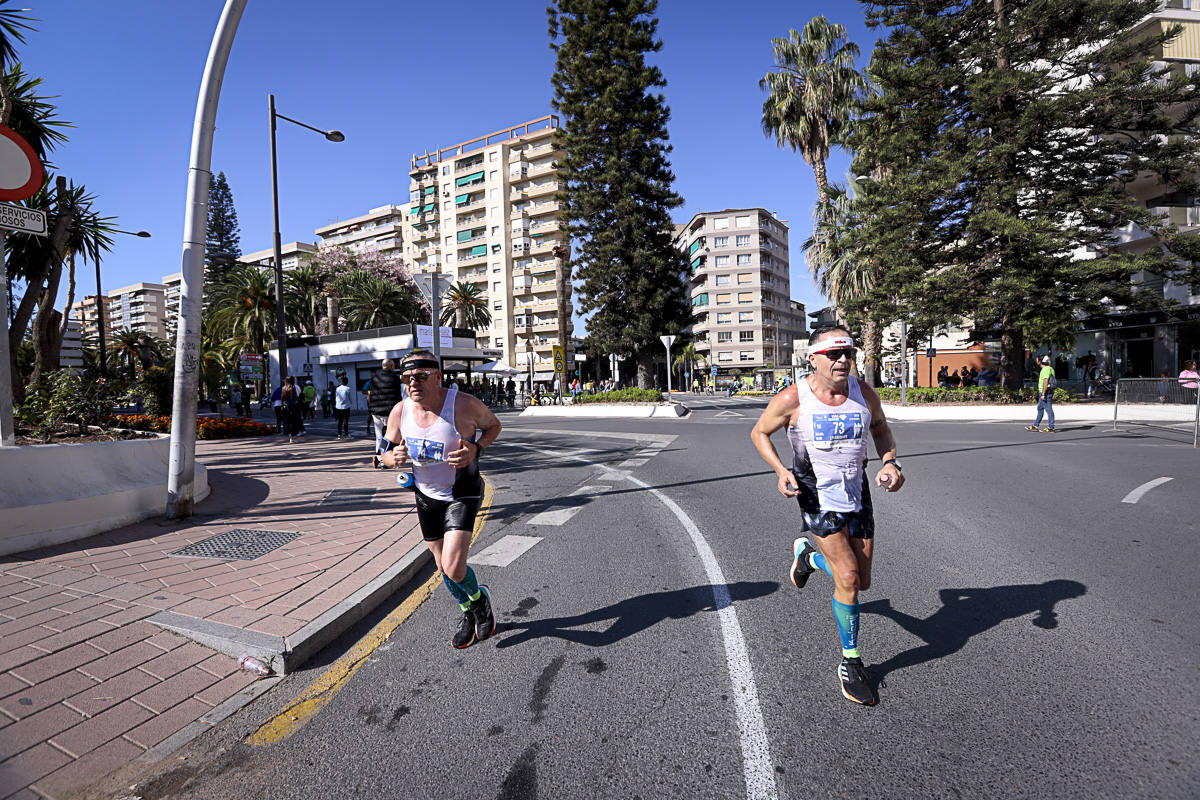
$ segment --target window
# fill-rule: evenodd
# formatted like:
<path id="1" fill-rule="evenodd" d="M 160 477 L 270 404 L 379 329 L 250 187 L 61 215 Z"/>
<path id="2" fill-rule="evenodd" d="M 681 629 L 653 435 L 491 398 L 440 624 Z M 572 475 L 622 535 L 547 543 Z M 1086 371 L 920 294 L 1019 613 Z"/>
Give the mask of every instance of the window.
<path id="1" fill-rule="evenodd" d="M 747 265 L 751 264 L 752 257 L 751 254 L 739 254 L 737 257 L 737 265 Z"/>
<path id="2" fill-rule="evenodd" d="M 724 230 L 729 228 L 729 218 L 718 218 L 713 221 L 714 229 L 719 230 Z"/>
<path id="3" fill-rule="evenodd" d="M 728 343 L 732 341 L 732 331 L 719 331 L 717 334 L 717 343 Z"/>
<path id="4" fill-rule="evenodd" d="M 501 267 L 497 265 L 493 265 L 492 270 L 493 273 L 497 273 L 501 272 Z"/>
<path id="5" fill-rule="evenodd" d="M 735 217 L 735 226 L 738 228 L 747 228 L 752 227 L 751 218 L 749 215 L 740 215 Z"/>
<path id="6" fill-rule="evenodd" d="M 738 273 L 737 278 L 737 283 L 741 285 L 742 284 L 749 284 L 753 283 L 753 273 Z"/>
<path id="7" fill-rule="evenodd" d="M 713 238 L 713 248 L 721 248 L 728 247 L 728 236 L 718 236 Z"/>
<path id="8" fill-rule="evenodd" d="M 753 342 L 755 338 L 755 332 L 751 330 L 752 331 L 739 331 L 739 342 Z"/>
<path id="9" fill-rule="evenodd" d="M 715 278 L 715 282 L 717 286 L 722 286 L 729 285 L 731 281 L 731 276 L 727 274 L 723 275 L 717 275 Z"/>
<path id="10" fill-rule="evenodd" d="M 451 246 L 451 245 L 453 241 L 453 237 L 449 236 L 445 237 L 445 244 L 447 247 Z"/>
<path id="11" fill-rule="evenodd" d="M 732 320 L 732 314 L 729 312 L 722 313 L 717 313 L 717 324 L 731 324 Z"/>
<path id="12" fill-rule="evenodd" d="M 493 337 L 493 348 L 503 348 L 503 339 L 499 337 Z"/>
<path id="13" fill-rule="evenodd" d="M 498 311 L 502 310 L 502 301 L 495 301 L 493 306 L 494 310 Z"/>
<path id="14" fill-rule="evenodd" d="M 754 321 L 754 317 L 753 312 L 739 312 L 739 323 L 751 323 Z"/>
<path id="15" fill-rule="evenodd" d="M 728 351 L 718 352 L 718 361 L 723 362 L 727 362 L 732 361 L 732 352 Z"/>
<path id="16" fill-rule="evenodd" d="M 736 238 L 736 247 L 746 247 L 750 246 L 751 235 L 737 235 Z"/>
<path id="17" fill-rule="evenodd" d="M 738 292 L 738 304 L 748 304 L 753 302 L 753 292 Z"/>
<path id="18" fill-rule="evenodd" d="M 499 198 L 499 188 L 494 188 L 490 190 L 490 198 L 494 200 Z"/>
<path id="19" fill-rule="evenodd" d="M 501 290 L 501 283 L 497 281 L 498 282 L 493 282 L 493 291 L 496 292 L 500 292 Z"/>
<path id="20" fill-rule="evenodd" d="M 493 169 L 490 173 L 489 178 L 490 180 L 494 181 L 498 179 L 498 171 Z"/>
<path id="21" fill-rule="evenodd" d="M 715 266 L 720 267 L 729 265 L 729 256 L 723 256 L 719 255 L 715 257 Z"/>
<path id="22" fill-rule="evenodd" d="M 449 166 L 447 165 L 442 167 L 442 175 L 448 175 L 449 173 Z"/>
<path id="23" fill-rule="evenodd" d="M 732 303 L 732 295 L 733 294 L 729 293 L 716 294 L 716 305 L 726 305 Z"/>
<path id="24" fill-rule="evenodd" d="M 749 351 L 744 350 L 739 352 L 739 361 L 754 361 L 754 351 Z"/>
<path id="25" fill-rule="evenodd" d="M 493 226 L 491 230 L 491 234 L 494 236 L 499 234 L 500 229 L 499 226 Z"/>

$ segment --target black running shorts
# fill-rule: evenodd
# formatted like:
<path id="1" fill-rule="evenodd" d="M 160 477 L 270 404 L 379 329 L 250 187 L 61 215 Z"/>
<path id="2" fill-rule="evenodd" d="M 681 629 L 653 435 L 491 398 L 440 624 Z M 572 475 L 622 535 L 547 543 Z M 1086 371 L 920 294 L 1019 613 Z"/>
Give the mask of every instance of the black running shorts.
<path id="1" fill-rule="evenodd" d="M 818 537 L 825 537 L 845 529 L 852 538 L 872 539 L 874 535 L 873 505 L 871 500 L 868 481 L 864 470 L 862 488 L 862 509 L 856 512 L 846 512 L 825 510 L 811 505 L 811 497 L 815 497 L 815 491 L 809 493 L 801 492 L 798 498 L 802 513 L 802 530 L 811 532 Z M 810 497 L 810 501 L 806 503 L 806 496 Z M 798 482 L 801 476 L 797 475 Z"/>
<path id="2" fill-rule="evenodd" d="M 476 519 L 481 503 L 482 495 L 445 500 L 429 497 L 416 488 L 415 492 L 417 513 L 424 541 L 437 541 L 443 539 L 447 531 L 458 530 L 473 531 Z"/>

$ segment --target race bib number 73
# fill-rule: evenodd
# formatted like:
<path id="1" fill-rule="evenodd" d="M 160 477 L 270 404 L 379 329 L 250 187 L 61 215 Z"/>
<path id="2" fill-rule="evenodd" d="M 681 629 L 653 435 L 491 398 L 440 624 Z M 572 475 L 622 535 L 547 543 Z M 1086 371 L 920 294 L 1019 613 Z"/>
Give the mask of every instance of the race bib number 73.
<path id="1" fill-rule="evenodd" d="M 836 413 L 818 414 L 813 416 L 813 435 L 814 441 L 818 446 L 831 447 L 837 444 L 854 440 L 860 440 L 863 435 L 863 423 L 861 411 Z"/>

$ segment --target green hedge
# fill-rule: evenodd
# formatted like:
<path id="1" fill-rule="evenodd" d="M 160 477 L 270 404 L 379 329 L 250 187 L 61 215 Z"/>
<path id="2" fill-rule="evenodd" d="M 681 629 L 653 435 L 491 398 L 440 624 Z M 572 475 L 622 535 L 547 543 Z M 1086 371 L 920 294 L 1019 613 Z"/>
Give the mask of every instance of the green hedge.
<path id="1" fill-rule="evenodd" d="M 1001 386 L 987 386 L 983 387 L 948 388 L 944 387 L 916 387 L 908 389 L 906 395 L 907 402 L 912 404 L 935 403 L 1024 404 L 1036 404 L 1038 392 L 1035 387 L 1025 387 L 1019 390 L 1011 390 Z M 876 390 L 883 402 L 896 403 L 901 402 L 901 388 L 884 387 Z M 1075 396 L 1061 388 L 1056 388 L 1053 399 L 1055 403 L 1074 402 Z"/>
<path id="2" fill-rule="evenodd" d="M 626 388 L 613 391 L 590 394 L 580 394 L 572 401 L 577 404 L 613 402 L 660 402 L 664 399 L 662 392 L 658 390 L 633 388 Z"/>

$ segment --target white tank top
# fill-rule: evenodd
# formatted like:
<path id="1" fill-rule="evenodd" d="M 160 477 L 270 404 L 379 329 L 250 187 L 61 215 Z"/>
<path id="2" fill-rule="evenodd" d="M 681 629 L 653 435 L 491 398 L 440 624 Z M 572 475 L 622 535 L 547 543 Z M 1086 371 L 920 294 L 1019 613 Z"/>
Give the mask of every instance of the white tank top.
<path id="1" fill-rule="evenodd" d="M 411 398 L 403 401 L 400 431 L 412 462 L 416 486 L 425 494 L 436 499 L 447 500 L 454 499 L 453 489 L 458 471 L 447 462 L 448 454 L 457 449 L 461 437 L 456 427 L 454 411 L 458 387 L 453 385 L 447 391 L 445 401 L 437 419 L 429 428 L 422 428 L 416 423 L 410 407 L 412 403 Z"/>
<path id="2" fill-rule="evenodd" d="M 815 505 L 821 510 L 851 512 L 862 510 L 863 469 L 867 456 L 865 433 L 871 425 L 871 413 L 864 400 L 857 379 L 850 375 L 847 398 L 841 405 L 831 406 L 820 401 L 813 393 L 806 378 L 795 383 L 800 409 L 797 424 L 786 431 L 794 453 L 793 469 L 800 483 L 802 505 Z"/>

